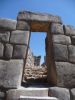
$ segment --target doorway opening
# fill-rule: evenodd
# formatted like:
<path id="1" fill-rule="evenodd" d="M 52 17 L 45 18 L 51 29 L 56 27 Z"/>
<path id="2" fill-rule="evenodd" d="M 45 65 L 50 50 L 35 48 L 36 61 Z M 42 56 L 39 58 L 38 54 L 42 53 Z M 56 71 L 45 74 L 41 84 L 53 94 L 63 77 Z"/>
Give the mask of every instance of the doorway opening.
<path id="1" fill-rule="evenodd" d="M 25 78 L 24 76 L 25 83 L 26 82 L 30 84 L 35 84 L 35 83 L 39 84 L 43 83 L 41 84 L 46 84 L 47 82 L 47 73 L 46 58 L 45 43 L 45 41 L 47 33 L 45 32 L 31 32 L 30 42 L 29 45 L 27 58 L 25 68 L 25 74 L 24 72 L 25 76 L 24 74 Z"/>

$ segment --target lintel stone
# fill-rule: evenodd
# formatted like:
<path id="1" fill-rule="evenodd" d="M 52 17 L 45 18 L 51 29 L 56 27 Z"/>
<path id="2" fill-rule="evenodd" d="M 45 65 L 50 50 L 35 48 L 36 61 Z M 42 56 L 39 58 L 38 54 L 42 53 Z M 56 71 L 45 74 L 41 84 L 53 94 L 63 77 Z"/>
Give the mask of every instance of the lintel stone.
<path id="1" fill-rule="evenodd" d="M 53 22 L 62 23 L 61 18 L 59 16 L 55 16 L 48 14 L 35 13 L 26 11 L 21 11 L 23 12 L 19 12 L 18 17 L 17 19 L 20 20 L 35 21 L 48 22 Z"/>

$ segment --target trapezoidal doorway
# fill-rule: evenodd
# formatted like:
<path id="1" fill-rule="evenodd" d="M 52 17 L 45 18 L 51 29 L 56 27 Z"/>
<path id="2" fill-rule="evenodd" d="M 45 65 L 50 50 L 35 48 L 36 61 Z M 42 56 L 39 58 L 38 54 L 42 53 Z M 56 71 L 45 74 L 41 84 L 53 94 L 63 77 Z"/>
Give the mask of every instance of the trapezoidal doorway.
<path id="1" fill-rule="evenodd" d="M 32 32 L 46 32 L 47 34 L 45 41 L 46 58 L 47 73 L 47 80 L 46 82 L 51 85 L 55 85 L 57 84 L 57 80 L 56 69 L 54 58 L 53 47 L 52 37 L 51 28 L 51 23 L 54 22 L 59 22 L 58 17 L 56 17 L 56 20 L 54 16 L 49 15 L 45 15 L 37 13 L 25 12 L 20 12 L 18 16 L 18 20 L 17 29 L 26 31 L 26 33 L 27 31 L 29 35 L 27 35 L 26 39 L 27 45 L 26 43 L 27 48 L 26 53 L 27 55 L 28 53 L 30 38 L 31 35 L 29 34 Z M 24 62 L 25 61 L 24 69 L 25 71 L 26 64 L 27 56 L 26 54 L 25 58 Z M 26 76 L 24 76 L 24 73 L 23 74 L 23 75 L 25 78 Z M 27 41 L 28 39 L 28 43 Z"/>
<path id="2" fill-rule="evenodd" d="M 35 84 L 39 84 L 43 85 L 41 84 L 53 86 L 57 84 L 56 71 L 54 60 L 53 55 L 53 46 L 52 39 L 52 35 L 50 31 L 50 23 L 38 22 L 34 21 L 36 22 L 31 22 L 30 27 L 30 35 L 28 47 L 27 52 L 27 56 L 26 61 L 23 78 L 25 83 L 27 83 L 29 85 L 33 84 L 37 83 Z M 38 56 L 32 54 L 33 50 L 32 53 L 29 47 L 31 36 L 31 32 L 35 32 L 36 35 L 36 32 L 47 32 L 45 33 L 46 35 L 46 36 L 43 42 L 44 42 L 45 46 L 44 48 L 45 50 L 45 54 L 46 52 L 45 57 L 45 64 L 44 66 L 46 67 L 38 67 L 36 66 L 40 64 L 38 64 L 40 62 L 40 58 L 39 54 Z M 36 46 L 37 44 L 38 40 L 37 43 L 35 40 Z M 30 61 L 27 60 L 31 59 L 30 60 Z M 40 47 L 39 49 L 41 49 Z M 31 54 L 31 58 L 30 56 Z M 38 63 L 36 63 L 37 61 Z M 31 62 L 31 66 L 30 64 Z"/>
<path id="3" fill-rule="evenodd" d="M 44 85 L 42 84 L 46 85 L 48 84 L 47 81 L 47 70 L 46 61 L 45 46 L 45 41 L 47 33 L 43 32 L 31 32 L 30 42 L 29 45 L 27 57 L 25 68 L 24 74 L 24 78 L 23 78 L 26 83 L 31 84 L 35 84 L 42 85 L 40 84 Z"/>

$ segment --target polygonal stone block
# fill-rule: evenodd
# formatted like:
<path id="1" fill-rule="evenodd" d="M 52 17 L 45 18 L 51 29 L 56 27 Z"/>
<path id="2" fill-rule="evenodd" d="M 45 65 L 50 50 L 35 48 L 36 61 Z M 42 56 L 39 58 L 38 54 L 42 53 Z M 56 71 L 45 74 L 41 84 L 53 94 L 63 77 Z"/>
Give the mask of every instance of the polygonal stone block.
<path id="1" fill-rule="evenodd" d="M 53 35 L 53 42 L 56 43 L 64 44 L 68 45 L 71 44 L 71 40 L 69 36 L 61 35 Z"/>
<path id="2" fill-rule="evenodd" d="M 64 25 L 65 34 L 67 35 L 74 36 L 75 36 L 75 28 L 72 26 L 68 25 Z"/>
<path id="3" fill-rule="evenodd" d="M 75 45 L 75 36 L 72 36 L 71 39 L 73 45 Z"/>
<path id="4" fill-rule="evenodd" d="M 55 87 L 50 87 L 49 89 L 49 93 L 53 95 L 51 96 L 58 98 L 60 100 L 70 100 L 70 93 L 68 89 L 67 88 Z"/>
<path id="5" fill-rule="evenodd" d="M 68 46 L 69 54 L 69 61 L 75 63 L 75 46 L 71 45 Z"/>
<path id="6" fill-rule="evenodd" d="M 10 44 L 6 44 L 5 47 L 5 58 L 9 59 L 12 58 L 13 48 L 14 47 Z"/>
<path id="7" fill-rule="evenodd" d="M 17 31 L 12 31 L 11 33 L 10 42 L 14 44 L 23 44 L 28 45 L 29 38 L 30 32 L 28 31 L 23 31 L 15 30 Z"/>
<path id="8" fill-rule="evenodd" d="M 75 85 L 75 64 L 74 64 L 67 62 L 56 62 L 56 66 L 57 76 L 57 85 L 63 87 L 69 88 L 73 88 Z"/>
<path id="9" fill-rule="evenodd" d="M 55 44 L 54 42 L 53 46 L 54 50 L 54 57 L 56 61 L 67 61 L 68 59 L 68 50 L 66 45 L 59 44 Z"/>
<path id="10" fill-rule="evenodd" d="M 0 30 L 8 30 L 6 31 L 11 30 L 16 30 L 16 27 L 17 21 L 15 20 L 6 19 L 0 18 Z"/>
<path id="11" fill-rule="evenodd" d="M 64 34 L 63 25 L 56 23 L 52 23 L 51 26 L 51 33 L 56 34 Z"/>
<path id="12" fill-rule="evenodd" d="M 20 59 L 25 58 L 27 49 L 27 46 L 21 45 L 15 45 L 14 47 L 13 58 L 17 58 Z"/>
<path id="13" fill-rule="evenodd" d="M 18 88 L 21 84 L 22 75 L 23 69 L 23 60 L 10 60 L 8 61 L 0 60 L 0 87 L 7 88 L 7 89 L 10 88 Z"/>
<path id="14" fill-rule="evenodd" d="M 24 30 L 26 31 L 30 30 L 30 27 L 28 22 L 24 21 L 18 21 L 17 24 L 17 30 Z"/>
<path id="15" fill-rule="evenodd" d="M 10 32 L 0 32 L 0 41 L 5 42 L 9 42 Z"/>

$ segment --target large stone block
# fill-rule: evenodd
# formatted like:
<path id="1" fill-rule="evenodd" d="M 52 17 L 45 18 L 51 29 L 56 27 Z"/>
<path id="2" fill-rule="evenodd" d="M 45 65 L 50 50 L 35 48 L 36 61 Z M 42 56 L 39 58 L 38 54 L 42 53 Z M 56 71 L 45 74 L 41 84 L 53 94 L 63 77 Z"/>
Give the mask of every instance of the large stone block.
<path id="1" fill-rule="evenodd" d="M 28 45 L 29 38 L 30 32 L 28 31 L 23 31 L 15 30 L 17 31 L 12 31 L 11 33 L 10 42 L 16 44 L 24 44 Z"/>
<path id="2" fill-rule="evenodd" d="M 6 44 L 5 47 L 5 58 L 8 59 L 12 58 L 13 50 L 13 46 L 10 44 Z"/>
<path id="3" fill-rule="evenodd" d="M 13 58 L 17 58 L 20 59 L 25 58 L 27 49 L 27 46 L 21 45 L 15 45 L 14 47 Z"/>
<path id="4" fill-rule="evenodd" d="M 75 64 L 73 64 L 66 62 L 56 62 L 57 78 L 58 82 L 57 80 L 58 86 L 69 88 L 71 88 L 75 87 Z"/>
<path id="5" fill-rule="evenodd" d="M 67 35 L 74 36 L 75 34 L 75 28 L 72 26 L 68 25 L 64 25 L 65 34 Z"/>
<path id="6" fill-rule="evenodd" d="M 26 11 L 21 11 L 23 12 L 19 12 L 18 17 L 17 19 L 20 20 L 25 20 L 29 21 L 27 20 L 31 21 L 35 21 L 48 22 L 55 22 L 62 23 L 61 18 L 59 16 L 55 16 L 48 14 L 35 13 Z"/>
<path id="7" fill-rule="evenodd" d="M 16 26 L 17 22 L 16 20 L 4 19 L 0 18 L 0 30 L 8 30 L 6 31 L 11 30 L 16 30 Z"/>
<path id="8" fill-rule="evenodd" d="M 2 43 L 0 43 L 0 57 L 4 57 L 3 56 L 4 47 Z"/>
<path id="9" fill-rule="evenodd" d="M 16 88 L 20 86 L 21 85 L 21 81 L 23 68 L 23 60 L 10 60 L 8 61 L 0 60 L 0 72 L 1 70 L 0 75 L 0 87 L 9 88 Z"/>
<path id="10" fill-rule="evenodd" d="M 71 44 L 71 40 L 69 36 L 61 35 L 53 35 L 53 42 L 56 43 L 64 44 L 68 45 Z"/>
<path id="11" fill-rule="evenodd" d="M 75 45 L 75 36 L 72 36 L 71 39 L 73 45 Z"/>
<path id="12" fill-rule="evenodd" d="M 48 95 L 48 89 L 46 88 L 25 88 L 21 89 L 12 89 L 7 92 L 7 99 L 5 100 L 17 100 L 21 97 L 19 96 L 30 96 L 37 97 L 35 96 L 40 97 L 47 97 Z"/>
<path id="13" fill-rule="evenodd" d="M 69 90 L 65 88 L 56 87 L 53 87 L 49 88 L 49 94 L 52 94 L 52 96 L 58 98 L 60 100 L 70 100 L 70 95 Z"/>
<path id="14" fill-rule="evenodd" d="M 58 44 L 53 43 L 55 44 L 53 45 L 54 47 L 53 46 L 54 50 L 54 57 L 56 61 L 67 61 L 68 59 L 68 50 L 66 45 Z"/>
<path id="15" fill-rule="evenodd" d="M 5 42 L 9 42 L 10 32 L 6 32 L 8 31 L 4 32 L 0 32 L 0 41 Z"/>
<path id="16" fill-rule="evenodd" d="M 24 21 L 18 21 L 17 24 L 17 30 L 26 30 L 24 31 L 28 30 L 26 31 L 30 30 L 30 27 L 28 22 Z"/>
<path id="17" fill-rule="evenodd" d="M 75 46 L 71 45 L 68 46 L 69 54 L 69 61 L 75 63 Z"/>
<path id="18" fill-rule="evenodd" d="M 57 98 L 53 97 L 35 97 L 29 96 L 31 97 L 27 96 L 20 96 L 20 100 L 59 100 Z"/>
<path id="19" fill-rule="evenodd" d="M 56 23 L 52 23 L 51 28 L 51 33 L 56 34 L 64 34 L 63 25 Z"/>
<path id="20" fill-rule="evenodd" d="M 72 89 L 71 90 L 71 100 L 75 100 L 75 88 L 74 88 Z"/>

